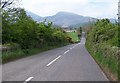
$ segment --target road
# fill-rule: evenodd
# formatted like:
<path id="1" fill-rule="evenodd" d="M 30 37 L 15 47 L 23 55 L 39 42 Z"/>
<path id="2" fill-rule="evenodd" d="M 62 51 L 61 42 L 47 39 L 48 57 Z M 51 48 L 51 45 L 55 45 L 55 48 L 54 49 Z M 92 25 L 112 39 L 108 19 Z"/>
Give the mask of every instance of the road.
<path id="1" fill-rule="evenodd" d="M 2 80 L 5 81 L 27 81 L 25 82 L 32 81 L 108 81 L 107 77 L 105 75 L 98 65 L 91 56 L 88 52 L 85 47 L 85 41 L 86 41 L 85 37 L 85 33 L 82 33 L 81 42 L 76 44 L 74 44 L 59 48 L 51 50 L 37 54 L 33 56 L 28 57 L 11 62 L 5 64 L 4 63 L 2 68 L 3 70 L 3 76 Z"/>

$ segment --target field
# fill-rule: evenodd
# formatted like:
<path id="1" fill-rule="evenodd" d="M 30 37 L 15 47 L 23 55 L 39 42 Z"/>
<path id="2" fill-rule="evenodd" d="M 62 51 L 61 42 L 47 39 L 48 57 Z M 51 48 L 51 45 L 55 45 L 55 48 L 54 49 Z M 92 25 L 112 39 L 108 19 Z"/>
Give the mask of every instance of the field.
<path id="1" fill-rule="evenodd" d="M 68 32 L 67 34 L 71 37 L 73 42 L 81 41 L 80 40 L 78 37 L 78 36 L 76 32 Z"/>

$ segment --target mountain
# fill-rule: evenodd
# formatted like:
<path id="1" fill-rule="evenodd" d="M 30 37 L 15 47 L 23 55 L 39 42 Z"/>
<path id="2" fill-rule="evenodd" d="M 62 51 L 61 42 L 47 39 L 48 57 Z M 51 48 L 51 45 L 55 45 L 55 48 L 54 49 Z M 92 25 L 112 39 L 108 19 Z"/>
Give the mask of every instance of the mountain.
<path id="1" fill-rule="evenodd" d="M 38 21 L 42 20 L 42 17 L 29 11 L 26 11 L 27 15 L 33 18 L 33 20 Z"/>
<path id="2" fill-rule="evenodd" d="M 87 23 L 91 20 L 95 19 L 94 18 L 83 16 L 72 13 L 66 12 L 59 12 L 55 15 L 42 18 L 41 22 L 42 21 L 46 19 L 49 21 L 52 21 L 54 23 L 52 24 L 63 26 L 68 26 L 75 25 L 81 23 L 79 24 Z"/>
<path id="3" fill-rule="evenodd" d="M 48 21 L 54 22 L 53 23 L 54 25 L 63 26 L 77 27 L 87 25 L 89 25 L 90 22 L 93 22 L 97 20 L 98 19 L 86 16 L 83 16 L 76 14 L 68 12 L 59 12 L 56 14 L 52 16 L 50 16 L 42 17 L 29 11 L 26 11 L 28 16 L 31 16 L 35 21 L 40 22 L 44 21 L 46 19 Z M 109 22 L 116 23 L 117 20 L 115 19 L 108 19 L 111 21 Z"/>
<path id="4" fill-rule="evenodd" d="M 78 24 L 82 25 L 86 23 L 90 23 L 88 22 L 93 21 L 97 19 L 91 17 L 83 16 L 76 14 L 68 12 L 58 12 L 56 15 L 44 17 L 39 16 L 31 12 L 27 11 L 27 15 L 31 16 L 35 21 L 41 22 L 45 20 L 45 18 L 48 22 L 49 21 L 53 22 L 54 25 L 65 26 L 71 26 L 78 25 Z"/>
<path id="5" fill-rule="evenodd" d="M 116 19 L 111 18 L 110 20 L 109 18 L 110 22 L 115 23 L 119 21 Z"/>

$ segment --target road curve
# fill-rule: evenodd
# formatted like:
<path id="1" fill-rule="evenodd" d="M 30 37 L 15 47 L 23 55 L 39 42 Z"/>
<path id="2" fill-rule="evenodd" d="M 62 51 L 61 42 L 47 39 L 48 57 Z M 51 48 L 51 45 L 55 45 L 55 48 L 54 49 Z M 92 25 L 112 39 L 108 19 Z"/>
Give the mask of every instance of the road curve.
<path id="1" fill-rule="evenodd" d="M 85 47 L 85 41 L 86 41 L 85 37 L 85 33 L 83 32 L 82 34 L 81 41 L 80 43 L 74 44 L 59 48 L 51 50 L 37 54 L 33 56 L 28 57 L 11 62 L 4 64 L 3 63 L 2 70 L 2 80 L 5 81 L 42 81 L 108 81 L 107 77 L 105 75 L 98 65 L 91 56 L 88 52 Z"/>

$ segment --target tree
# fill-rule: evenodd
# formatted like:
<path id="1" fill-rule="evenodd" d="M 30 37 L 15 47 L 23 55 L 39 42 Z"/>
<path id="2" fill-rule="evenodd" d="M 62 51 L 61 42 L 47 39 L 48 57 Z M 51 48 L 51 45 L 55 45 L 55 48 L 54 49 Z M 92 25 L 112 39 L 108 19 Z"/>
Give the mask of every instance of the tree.
<path id="1" fill-rule="evenodd" d="M 52 45 L 56 45 L 63 44 L 65 42 L 66 44 L 65 34 L 66 33 L 64 33 L 60 30 L 58 30 L 54 28 L 52 28 L 52 22 L 42 21 L 44 22 L 38 23 L 31 18 L 32 17 L 27 16 L 26 11 L 24 9 L 18 8 L 12 8 L 11 11 L 7 10 L 3 10 L 2 19 L 3 19 L 2 34 L 2 44 L 10 43 L 14 43 L 19 44 L 22 49 L 36 48 L 36 47 L 38 48 L 47 46 Z"/>
<path id="2" fill-rule="evenodd" d="M 18 2 L 20 0 L 1 0 L 1 8 L 4 9 L 11 6 L 12 5 Z"/>
<path id="3" fill-rule="evenodd" d="M 78 37 L 80 38 L 80 37 L 82 33 L 82 27 L 79 27 L 77 30 Z"/>

